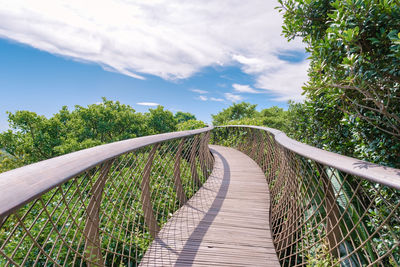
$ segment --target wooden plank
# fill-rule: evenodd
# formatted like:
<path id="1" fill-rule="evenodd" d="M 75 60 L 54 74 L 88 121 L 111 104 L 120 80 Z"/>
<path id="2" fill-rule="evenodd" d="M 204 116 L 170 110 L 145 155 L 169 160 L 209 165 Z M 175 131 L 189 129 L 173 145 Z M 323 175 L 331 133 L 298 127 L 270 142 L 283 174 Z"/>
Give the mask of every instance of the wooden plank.
<path id="1" fill-rule="evenodd" d="M 269 223 L 269 211 L 270 201 L 269 192 L 265 177 L 260 168 L 254 161 L 244 154 L 231 148 L 216 146 L 211 146 L 212 151 L 215 158 L 215 164 L 213 172 L 201 189 L 182 207 L 172 217 L 163 227 L 142 260 L 141 266 L 280 266 L 273 243 Z"/>

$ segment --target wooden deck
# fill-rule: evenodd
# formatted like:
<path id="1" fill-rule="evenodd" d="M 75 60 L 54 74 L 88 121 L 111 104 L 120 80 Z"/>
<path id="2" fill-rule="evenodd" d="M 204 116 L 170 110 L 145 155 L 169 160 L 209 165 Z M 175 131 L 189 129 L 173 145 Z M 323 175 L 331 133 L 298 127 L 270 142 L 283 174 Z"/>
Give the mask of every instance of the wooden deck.
<path id="1" fill-rule="evenodd" d="M 280 266 L 275 251 L 270 231 L 269 220 L 269 190 L 263 172 L 255 162 L 244 154 L 234 149 L 220 146 L 210 146 L 215 158 L 215 166 L 212 174 L 200 190 L 179 210 L 175 214 L 161 230 L 142 260 L 141 266 Z"/>

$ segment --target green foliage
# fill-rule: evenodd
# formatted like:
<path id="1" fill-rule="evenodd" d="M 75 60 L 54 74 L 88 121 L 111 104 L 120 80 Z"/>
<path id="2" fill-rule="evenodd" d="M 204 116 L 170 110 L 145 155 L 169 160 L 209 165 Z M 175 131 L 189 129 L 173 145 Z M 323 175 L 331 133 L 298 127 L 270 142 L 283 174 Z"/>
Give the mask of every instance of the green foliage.
<path id="1" fill-rule="evenodd" d="M 155 134 L 171 132 L 176 130 L 176 125 L 177 123 L 171 111 L 166 110 L 165 111 L 163 106 L 158 106 L 157 108 L 153 109 L 149 109 L 149 114 L 147 114 L 147 122 L 148 126 L 150 129 L 152 134 Z"/>
<path id="2" fill-rule="evenodd" d="M 83 257 L 95 260 L 95 255 L 88 256 L 88 247 L 85 251 L 85 231 L 89 218 L 89 213 L 93 211 L 88 208 L 94 197 L 93 190 L 101 177 L 101 171 L 104 165 L 98 165 L 43 194 L 37 201 L 30 202 L 8 217 L 0 229 L 0 243 L 2 253 L 12 258 L 15 263 L 26 266 L 48 266 L 47 257 L 51 257 L 57 264 L 68 266 L 86 266 Z M 107 250 L 103 255 L 106 266 L 116 265 L 129 266 L 137 266 L 152 241 L 152 237 L 145 222 L 143 206 L 141 201 L 143 172 L 147 163 L 152 146 L 147 146 L 138 150 L 122 155 L 114 160 L 102 191 L 99 221 L 102 249 Z M 174 179 L 175 163 L 177 148 L 183 139 L 176 139 L 161 143 L 152 163 L 149 181 L 150 195 L 155 217 L 160 227 L 164 224 L 181 205 L 176 195 Z M 180 176 L 185 195 L 189 198 L 199 189 L 192 178 L 191 163 L 183 158 L 180 165 Z M 204 183 L 211 171 L 202 172 L 200 159 L 198 156 L 195 165 L 201 182 Z M 184 142 L 184 150 L 190 150 L 193 143 L 193 136 Z M 8 262 L 6 257 L 0 257 L 0 266 L 5 266 Z M 36 246 L 31 238 L 26 238 L 27 229 L 37 242 Z M 17 225 L 21 220 L 26 228 Z M 40 251 L 37 245 L 42 246 Z"/>
<path id="3" fill-rule="evenodd" d="M 9 170 L 23 166 L 21 161 L 20 161 L 6 152 L 1 150 L 0 151 L 0 172 L 2 172 L 2 170 Z"/>
<path id="4" fill-rule="evenodd" d="M 308 260 L 307 267 L 339 267 L 339 264 L 336 264 L 332 265 L 333 260 L 331 255 L 329 252 L 327 243 L 322 246 L 317 248 L 315 252 L 318 255 L 308 255 Z"/>
<path id="5" fill-rule="evenodd" d="M 102 102 L 84 107 L 77 105 L 73 111 L 69 111 L 65 106 L 50 118 L 28 111 L 18 111 L 14 113 L 8 113 L 10 129 L 0 134 L 0 173 L 6 171 L 29 164 L 75 151 L 111 142 L 153 134 L 192 129 L 201 128 L 205 126 L 203 122 L 195 120 L 195 115 L 178 111 L 175 116 L 169 111 L 160 106 L 144 114 L 138 113 L 129 105 L 122 104 L 118 101 L 111 101 L 104 98 Z"/>
<path id="6" fill-rule="evenodd" d="M 349 156 L 380 164 L 400 168 L 400 159 L 398 156 L 400 152 L 400 143 L 394 136 L 383 133 L 379 130 L 355 115 L 349 114 L 337 109 L 334 104 L 328 105 L 330 95 L 323 95 L 313 101 L 308 100 L 304 103 L 291 103 L 289 110 L 289 135 L 298 140 L 323 149 Z"/>
<path id="7" fill-rule="evenodd" d="M 0 145 L 7 153 L 2 158 L 0 164 L 0 172 L 67 153 L 102 144 L 148 134 L 145 117 L 141 113 L 136 113 L 134 109 L 130 106 L 121 104 L 117 101 L 109 101 L 103 97 L 103 103 L 90 105 L 88 107 L 76 106 L 74 111 L 70 112 L 67 107 L 63 107 L 59 112 L 52 117 L 48 119 L 33 112 L 27 111 L 18 111 L 14 113 L 8 113 L 10 126 L 11 129 L 0 134 Z"/>
<path id="8" fill-rule="evenodd" d="M 341 1 L 337 0 L 318 1 L 314 0 L 279 0 L 284 19 L 283 32 L 289 40 L 300 36 L 306 45 L 310 60 L 309 81 L 303 88 L 307 98 L 304 103 L 291 103 L 289 109 L 290 135 L 299 140 L 324 149 L 373 162 L 394 167 L 400 169 L 400 34 L 400 6 L 398 1 L 354 0 Z M 346 223 L 351 225 L 360 220 L 365 221 L 357 226 L 360 241 L 367 240 L 368 233 L 382 225 L 390 209 L 386 206 L 366 218 L 359 218 L 357 210 L 359 205 L 346 206 L 349 211 L 344 217 Z M 376 249 L 381 256 L 385 253 L 383 247 L 393 245 L 395 237 L 384 234 L 382 238 L 373 238 L 379 244 Z M 377 204 L 389 199 L 398 199 L 398 194 L 387 187 L 382 189 L 376 199 Z M 379 185 L 367 184 L 363 185 L 368 193 L 359 192 L 357 196 L 361 199 L 372 199 Z M 316 258 L 310 257 L 310 266 L 330 266 L 324 257 Z M 375 260 L 371 242 L 366 242 L 366 249 L 371 261 Z M 376 220 L 374 225 L 368 220 L 372 218 Z M 389 265 L 391 260 L 386 260 L 383 265 Z M 348 191 L 344 188 L 344 197 Z"/>
<path id="9" fill-rule="evenodd" d="M 261 110 L 260 115 L 262 119 L 262 125 L 281 130 L 285 132 L 287 131 L 288 119 L 288 112 L 279 107 L 273 106 L 273 107 Z"/>
<path id="10" fill-rule="evenodd" d="M 214 125 L 248 125 L 265 126 L 282 130 L 282 131 L 286 131 L 287 129 L 288 120 L 287 111 L 285 111 L 281 108 L 274 106 L 270 108 L 264 109 L 259 112 L 256 109 L 256 105 L 252 105 L 249 103 L 243 102 L 235 105 L 235 103 L 231 106 L 215 115 L 212 115 Z"/>
<path id="11" fill-rule="evenodd" d="M 72 122 L 75 127 L 78 126 L 74 131 L 78 131 L 78 136 L 81 140 L 86 139 L 98 140 L 103 143 L 113 142 L 113 141 L 141 136 L 146 134 L 143 115 L 139 113 L 135 113 L 134 109 L 128 105 L 120 104 L 120 101 L 110 101 L 103 98 L 103 102 L 99 104 L 94 104 L 87 107 L 76 106 L 75 109 L 72 113 L 72 119 L 77 120 Z"/>
<path id="12" fill-rule="evenodd" d="M 235 103 L 231 106 L 227 108 L 222 110 L 222 111 L 215 115 L 212 115 L 214 125 L 221 125 L 225 124 L 230 121 L 239 120 L 243 118 L 250 118 L 255 117 L 257 113 L 256 108 L 257 105 L 252 105 L 246 102 L 242 102 L 237 104 Z"/>
<path id="13" fill-rule="evenodd" d="M 177 125 L 177 129 L 178 131 L 191 130 L 202 128 L 206 127 L 206 124 L 202 121 L 200 121 L 192 119 L 190 120 L 189 120 L 182 122 Z"/>
<path id="14" fill-rule="evenodd" d="M 196 120 L 195 114 L 194 116 L 193 114 L 186 112 L 187 113 L 179 111 L 176 113 L 175 113 L 174 117 L 177 122 L 180 123 L 190 120 Z"/>
<path id="15" fill-rule="evenodd" d="M 284 20 L 283 33 L 290 40 L 296 37 L 301 37 L 310 56 L 309 82 L 303 87 L 307 98 L 306 103 L 291 107 L 295 137 L 299 139 L 334 151 L 380 163 L 399 167 L 400 141 L 400 53 L 400 6 L 398 1 L 352 0 L 345 1 L 333 0 L 320 1 L 312 0 L 279 0 L 281 5 L 279 9 L 283 14 Z"/>

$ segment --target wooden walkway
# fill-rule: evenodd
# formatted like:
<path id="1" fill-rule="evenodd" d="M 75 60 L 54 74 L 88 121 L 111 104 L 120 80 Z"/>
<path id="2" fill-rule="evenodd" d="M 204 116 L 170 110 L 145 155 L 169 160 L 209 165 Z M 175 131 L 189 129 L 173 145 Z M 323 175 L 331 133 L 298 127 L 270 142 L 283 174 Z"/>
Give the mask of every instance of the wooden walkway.
<path id="1" fill-rule="evenodd" d="M 180 209 L 172 217 L 161 230 L 142 260 L 141 266 L 280 266 L 275 251 L 270 231 L 269 220 L 269 192 L 265 177 L 262 171 L 254 161 L 244 154 L 234 149 L 220 146 L 210 146 L 215 158 L 215 165 L 214 170 L 208 180 L 198 192 Z"/>

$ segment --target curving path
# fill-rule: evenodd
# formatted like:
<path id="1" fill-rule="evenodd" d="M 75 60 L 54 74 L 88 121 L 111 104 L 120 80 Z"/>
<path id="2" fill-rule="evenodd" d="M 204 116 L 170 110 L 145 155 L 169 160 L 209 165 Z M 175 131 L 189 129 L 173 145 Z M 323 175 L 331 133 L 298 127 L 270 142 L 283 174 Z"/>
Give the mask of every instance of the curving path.
<path id="1" fill-rule="evenodd" d="M 174 215 L 163 227 L 142 259 L 141 266 L 280 266 L 277 258 L 272 240 L 269 223 L 269 192 L 265 177 L 261 169 L 251 158 L 240 152 L 231 148 L 214 145 L 210 147 L 215 159 L 215 164 L 213 172 L 201 189 L 180 209 Z"/>

